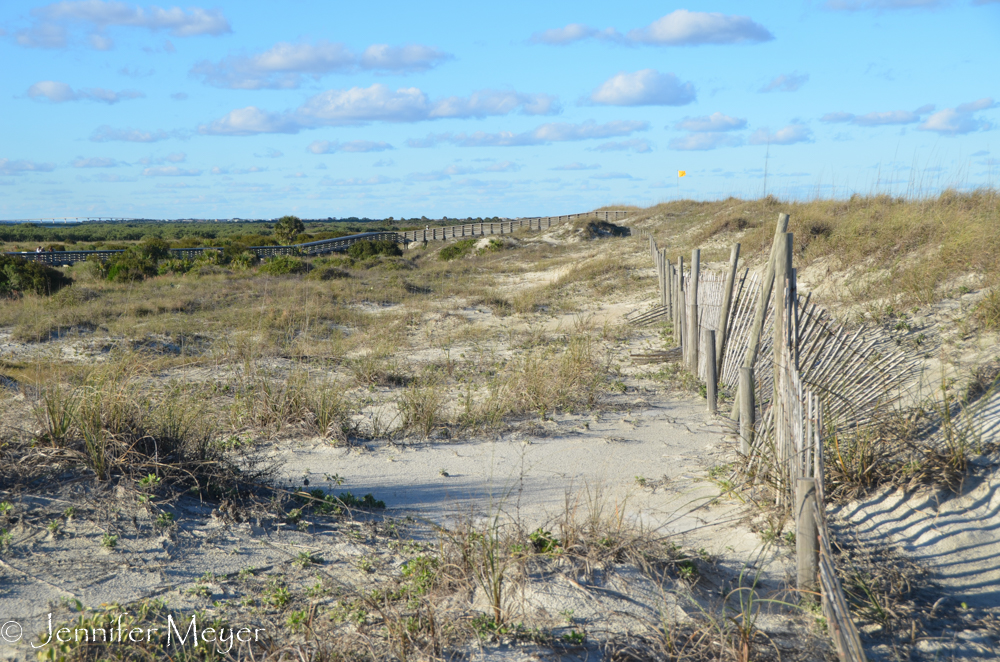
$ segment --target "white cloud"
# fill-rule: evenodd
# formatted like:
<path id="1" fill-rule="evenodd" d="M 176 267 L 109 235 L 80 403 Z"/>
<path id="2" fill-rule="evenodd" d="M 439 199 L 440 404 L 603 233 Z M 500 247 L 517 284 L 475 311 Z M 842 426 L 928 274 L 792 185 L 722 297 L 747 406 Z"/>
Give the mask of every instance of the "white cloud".
<path id="1" fill-rule="evenodd" d="M 656 21 L 646 28 L 629 31 L 626 36 L 629 40 L 642 43 L 664 45 L 731 44 L 747 42 L 761 42 L 773 40 L 773 35 L 765 28 L 745 16 L 726 15 L 719 13 L 692 12 L 683 9 L 678 9 Z"/>
<path id="2" fill-rule="evenodd" d="M 52 172 L 55 168 L 54 164 L 47 163 L 39 163 L 28 160 L 12 160 L 4 158 L 0 158 L 0 175 L 6 176 L 17 175 L 29 172 Z"/>
<path id="3" fill-rule="evenodd" d="M 642 139 L 633 139 L 624 141 L 612 141 L 603 143 L 593 148 L 592 151 L 604 152 L 619 151 L 631 151 L 637 153 L 646 153 L 652 151 L 652 145 L 648 140 Z"/>
<path id="4" fill-rule="evenodd" d="M 76 168 L 105 168 L 116 167 L 122 164 L 113 158 L 94 157 L 90 158 L 79 157 L 72 162 L 72 166 Z"/>
<path id="5" fill-rule="evenodd" d="M 809 78 L 808 74 L 790 73 L 792 74 L 783 74 L 776 77 L 767 84 L 762 87 L 758 91 L 762 93 L 775 92 L 773 91 L 792 92 L 796 91 L 800 88 L 807 82 Z"/>
<path id="6" fill-rule="evenodd" d="M 449 143 L 465 147 L 542 145 L 554 142 L 576 141 L 629 135 L 634 132 L 647 130 L 650 123 L 642 121 L 613 121 L 602 124 L 590 120 L 580 124 L 560 123 L 550 123 L 541 125 L 530 131 L 519 133 L 507 132 L 489 133 L 483 132 L 451 134 L 429 134 L 425 139 L 413 139 L 406 141 L 409 147 L 429 147 L 442 143 Z"/>
<path id="7" fill-rule="evenodd" d="M 314 43 L 293 43 L 280 42 L 266 51 L 253 55 L 232 55 L 217 63 L 202 61 L 192 66 L 191 75 L 202 78 L 204 83 L 217 87 L 236 89 L 288 89 L 300 87 L 304 74 L 316 78 L 333 73 L 348 73 L 363 70 L 393 73 L 403 73 L 425 71 L 453 57 L 437 49 L 421 45 L 391 46 L 384 44 L 371 45 L 359 54 L 354 53 L 343 43 L 321 40 Z"/>
<path id="8" fill-rule="evenodd" d="M 450 177 L 456 176 L 489 172 L 511 172 L 520 170 L 522 166 L 510 161 L 502 161 L 504 162 L 495 163 L 485 167 L 477 167 L 454 164 L 442 170 L 427 172 L 420 172 L 410 173 L 406 178 L 412 181 L 440 181 L 452 179 Z"/>
<path id="9" fill-rule="evenodd" d="M 452 59 L 451 55 L 434 48 L 422 45 L 407 45 L 400 47 L 392 46 L 385 44 L 377 44 L 367 47 L 360 57 L 360 65 L 362 69 L 398 73 L 420 72 L 428 70 L 447 60 Z"/>
<path id="10" fill-rule="evenodd" d="M 284 153 L 274 148 L 268 148 L 265 152 L 261 153 L 254 153 L 254 156 L 260 158 L 269 158 L 273 159 L 282 157 Z"/>
<path id="11" fill-rule="evenodd" d="M 689 118 L 685 118 L 675 124 L 675 128 L 682 130 L 693 132 L 715 132 L 737 130 L 744 129 L 747 124 L 746 120 L 725 115 L 719 112 L 716 112 L 711 115 Z"/>
<path id="12" fill-rule="evenodd" d="M 823 115 L 819 120 L 823 122 L 834 123 L 849 122 L 854 119 L 855 115 L 845 112 L 834 112 Z"/>
<path id="13" fill-rule="evenodd" d="M 607 172 L 609 173 L 604 173 L 593 175 L 589 178 L 599 180 L 624 179 L 630 180 L 635 179 L 632 176 L 625 173 L 617 172 Z"/>
<path id="14" fill-rule="evenodd" d="M 824 6 L 828 9 L 839 11 L 880 10 L 917 9 L 924 8 L 934 8 L 946 4 L 944 0 L 828 0 Z"/>
<path id="15" fill-rule="evenodd" d="M 169 177 L 180 176 L 196 176 L 200 175 L 202 171 L 197 169 L 183 169 L 176 166 L 158 166 L 144 169 L 143 175 L 148 177 L 171 176 Z"/>
<path id="16" fill-rule="evenodd" d="M 395 149 L 392 145 L 382 141 L 378 142 L 370 141 L 358 140 L 341 143 L 337 141 L 332 141 L 318 140 L 311 143 L 307 149 L 314 154 L 328 154 L 338 152 L 378 152 Z"/>
<path id="17" fill-rule="evenodd" d="M 574 162 L 562 166 L 558 166 L 550 169 L 557 171 L 569 171 L 588 170 L 599 169 L 602 167 L 598 164 L 586 164 L 578 162 Z"/>
<path id="18" fill-rule="evenodd" d="M 590 37 L 598 36 L 599 31 L 595 29 L 579 23 L 571 23 L 562 28 L 549 29 L 544 31 L 533 34 L 529 41 L 536 43 L 541 43 L 553 45 L 564 45 Z"/>
<path id="19" fill-rule="evenodd" d="M 395 162 L 391 159 L 380 159 L 373 164 L 373 167 L 389 167 L 395 165 Z M 320 164 L 323 165 L 325 164 Z"/>
<path id="20" fill-rule="evenodd" d="M 14 33 L 15 42 L 22 47 L 31 48 L 58 49 L 67 46 L 67 31 L 61 26 L 45 23 L 40 23 Z"/>
<path id="21" fill-rule="evenodd" d="M 685 136 L 672 139 L 669 143 L 670 149 L 685 151 L 699 151 L 710 150 L 722 147 L 732 147 L 742 145 L 744 140 L 741 137 L 720 132 L 703 132 L 701 133 L 691 133 Z"/>
<path id="22" fill-rule="evenodd" d="M 788 145 L 803 142 L 811 141 L 812 137 L 811 131 L 805 125 L 798 123 L 792 123 L 772 133 L 768 128 L 761 128 L 754 132 L 749 138 L 748 142 L 752 145 L 772 144 L 777 145 Z"/>
<path id="23" fill-rule="evenodd" d="M 363 186 L 370 186 L 381 185 L 395 182 L 399 180 L 378 175 L 370 178 L 352 178 L 332 180 L 328 179 L 321 180 L 320 184 L 326 186 L 346 187 Z"/>
<path id="24" fill-rule="evenodd" d="M 107 183 L 119 183 L 134 182 L 138 179 L 134 177 L 129 177 L 121 175 L 108 173 L 98 173 L 93 179 L 96 181 Z"/>
<path id="25" fill-rule="evenodd" d="M 169 32 L 174 37 L 185 37 L 201 35 L 219 35 L 232 32 L 228 22 L 219 10 L 169 8 L 132 6 L 116 0 L 64 0 L 30 10 L 33 20 L 29 26 L 14 33 L 14 41 L 22 47 L 33 48 L 59 49 L 67 47 L 69 43 L 68 25 L 80 25 L 87 31 L 86 42 L 94 50 L 105 51 L 113 49 L 114 41 L 104 32 L 109 27 L 127 27 Z M 172 52 L 172 46 L 168 40 L 166 49 Z"/>
<path id="26" fill-rule="evenodd" d="M 152 131 L 143 131 L 135 129 L 119 129 L 113 128 L 107 125 L 103 125 L 96 129 L 89 139 L 94 142 L 106 142 L 115 141 L 147 143 L 161 141 L 170 137 L 170 134 L 162 130 Z"/>
<path id="27" fill-rule="evenodd" d="M 165 156 L 147 157 L 140 158 L 137 162 L 141 165 L 159 165 L 165 163 L 183 163 L 186 159 L 186 153 L 182 152 L 173 152 L 175 153 L 170 153 Z"/>
<path id="28" fill-rule="evenodd" d="M 510 161 L 503 161 L 501 162 L 492 164 L 486 167 L 481 171 L 485 172 L 514 172 L 520 170 L 523 166 Z"/>
<path id="29" fill-rule="evenodd" d="M 359 125 L 374 121 L 393 122 L 413 122 L 445 118 L 480 118 L 493 115 L 505 115 L 519 109 L 524 114 L 532 115 L 555 112 L 557 105 L 551 96 L 485 90 L 476 92 L 467 97 L 451 97 L 433 102 L 418 88 L 401 88 L 394 90 L 380 83 L 366 88 L 334 89 L 310 97 L 296 110 L 279 113 L 268 112 L 252 106 L 232 111 L 220 119 L 199 127 L 198 133 L 216 135 L 252 135 L 262 133 L 296 133 L 301 130 L 326 126 Z"/>
<path id="30" fill-rule="evenodd" d="M 166 30 L 174 37 L 185 37 L 201 35 L 219 35 L 232 32 L 228 22 L 220 11 L 192 8 L 187 11 L 174 7 L 166 9 L 155 6 L 144 8 L 113 0 L 65 0 L 32 10 L 32 14 L 44 21 L 70 21 L 90 24 L 99 29 L 115 26 L 144 28 L 153 31 Z"/>
<path id="31" fill-rule="evenodd" d="M 252 166 L 245 168 L 214 167 L 209 171 L 214 175 L 239 175 L 252 174 L 266 171 L 266 168 L 262 168 L 257 166 Z"/>
<path id="32" fill-rule="evenodd" d="M 590 97 L 591 102 L 604 105 L 634 106 L 645 105 L 667 105 L 672 106 L 685 105 L 695 100 L 695 89 L 691 82 L 682 83 L 673 73 L 660 73 L 653 69 L 646 69 L 631 73 L 619 73 L 603 83 Z"/>
<path id="33" fill-rule="evenodd" d="M 992 98 L 983 98 L 976 101 L 958 105 L 955 109 L 948 108 L 933 114 L 922 124 L 918 128 L 922 130 L 931 131 L 945 135 L 957 135 L 970 133 L 978 130 L 991 128 L 990 124 L 984 120 L 974 117 L 974 113 L 996 107 L 997 105 Z"/>
<path id="34" fill-rule="evenodd" d="M 123 100 L 146 97 L 144 93 L 134 90 L 124 90 L 120 92 L 116 92 L 102 88 L 86 88 L 74 91 L 68 84 L 56 81 L 41 81 L 30 86 L 26 94 L 31 98 L 37 100 L 46 100 L 53 103 L 61 103 L 70 101 L 87 100 L 113 104 Z"/>
<path id="35" fill-rule="evenodd" d="M 630 30 L 624 36 L 612 27 L 601 30 L 577 23 L 573 23 L 561 28 L 547 30 L 533 34 L 529 41 L 554 45 L 563 45 L 589 38 L 628 44 L 647 44 L 665 46 L 679 46 L 713 44 L 730 44 L 769 41 L 775 39 L 768 30 L 745 16 L 726 15 L 719 13 L 693 12 L 679 8 L 643 28 Z"/>

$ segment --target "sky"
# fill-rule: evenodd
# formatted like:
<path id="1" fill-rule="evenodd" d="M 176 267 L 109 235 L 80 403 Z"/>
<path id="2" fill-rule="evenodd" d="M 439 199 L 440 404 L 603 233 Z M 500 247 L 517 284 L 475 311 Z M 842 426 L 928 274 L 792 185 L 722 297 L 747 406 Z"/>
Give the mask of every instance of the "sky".
<path id="1" fill-rule="evenodd" d="M 948 187 L 996 186 L 1000 168 L 1000 0 L 812 0 L 779 2 L 450 2 L 218 1 L 207 4 L 138 4 L 108 0 L 4 0 L 0 5 L 0 219 L 83 217 L 210 218 L 443 217 L 525 216 L 574 213 L 600 206 L 771 194 L 792 200 L 866 193 L 928 196 Z"/>

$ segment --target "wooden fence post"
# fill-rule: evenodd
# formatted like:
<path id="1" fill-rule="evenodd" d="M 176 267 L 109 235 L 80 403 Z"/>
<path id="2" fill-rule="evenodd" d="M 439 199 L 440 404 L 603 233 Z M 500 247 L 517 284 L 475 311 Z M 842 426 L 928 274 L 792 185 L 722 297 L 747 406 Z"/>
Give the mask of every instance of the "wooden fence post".
<path id="1" fill-rule="evenodd" d="M 700 249 L 693 249 L 692 256 L 691 281 L 689 287 L 690 294 L 688 306 L 687 332 L 688 340 L 688 369 L 697 375 L 698 371 L 698 344 L 699 340 L 698 295 L 700 268 Z"/>
<path id="2" fill-rule="evenodd" d="M 686 304 L 686 286 L 684 274 L 684 263 L 682 254 L 678 259 L 678 276 L 677 285 L 679 294 L 678 299 L 677 325 L 675 327 L 675 334 L 677 341 L 677 346 L 681 348 L 682 357 L 684 357 L 684 336 L 686 332 L 685 320 Z"/>
<path id="3" fill-rule="evenodd" d="M 793 233 L 784 233 L 776 245 L 777 249 L 774 262 L 775 267 L 774 276 L 774 297 L 773 340 L 772 349 L 774 357 L 773 365 L 774 369 L 774 398 L 772 402 L 778 404 L 780 378 L 779 373 L 782 368 L 780 358 L 782 354 L 787 334 L 786 311 L 786 294 L 787 280 L 791 270 Z M 776 408 L 776 416 L 774 420 L 778 421 Z"/>
<path id="4" fill-rule="evenodd" d="M 668 261 L 666 255 L 666 249 L 663 249 L 660 253 L 660 262 L 659 266 L 660 278 L 660 300 L 661 306 L 667 306 L 667 267 Z"/>
<path id="5" fill-rule="evenodd" d="M 817 479 L 809 478 L 800 478 L 796 481 L 795 500 L 797 579 L 797 588 L 802 594 L 802 600 L 807 601 L 813 598 L 805 592 L 815 592 L 817 588 L 817 581 L 819 557 L 818 529 L 814 514 L 816 506 L 816 480 L 822 480 L 821 476 Z"/>
<path id="6" fill-rule="evenodd" d="M 725 352 L 725 347 L 728 337 L 729 319 L 738 264 L 740 249 L 740 244 L 736 243 L 732 248 L 730 260 L 730 266 L 725 285 L 717 330 L 715 353 L 717 373 L 722 375 Z"/>
<path id="7" fill-rule="evenodd" d="M 716 331 L 707 329 L 703 331 L 705 356 L 706 373 L 706 386 L 707 404 L 708 412 L 714 415 L 717 411 L 717 388 L 718 380 L 715 361 L 713 360 L 713 351 L 716 341 Z"/>
<path id="8" fill-rule="evenodd" d="M 750 337 L 743 363 L 743 367 L 753 367 L 756 361 L 760 345 L 760 337 L 774 281 L 774 264 L 777 247 L 780 238 L 787 230 L 790 215 L 782 213 L 779 216 L 769 261 L 764 278 L 761 283 L 760 296 L 755 311 L 754 319 L 750 331 Z M 731 419 L 736 420 L 739 415 L 739 408 L 734 408 L 731 415 Z"/>
<path id="9" fill-rule="evenodd" d="M 740 424 L 739 428 L 741 441 L 741 453 L 745 456 L 749 456 L 753 442 L 756 409 L 754 399 L 755 394 L 754 371 L 752 367 L 740 367 L 738 392 L 739 396 L 738 407 L 740 414 Z"/>

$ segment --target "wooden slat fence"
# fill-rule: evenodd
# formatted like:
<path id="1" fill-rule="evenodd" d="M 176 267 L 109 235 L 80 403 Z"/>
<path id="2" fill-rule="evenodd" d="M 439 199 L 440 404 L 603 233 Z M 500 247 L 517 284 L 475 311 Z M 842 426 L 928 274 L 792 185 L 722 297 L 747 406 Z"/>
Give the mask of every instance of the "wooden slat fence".
<path id="1" fill-rule="evenodd" d="M 690 357 L 688 343 L 701 343 L 697 365 L 687 364 L 703 379 L 710 371 L 710 361 L 717 361 L 717 378 L 722 385 L 737 392 L 742 373 L 748 372 L 753 387 L 734 408 L 735 418 L 749 414 L 751 421 L 741 421 L 741 447 L 748 473 L 772 487 L 778 504 L 795 510 L 799 587 L 804 599 L 818 592 L 838 656 L 845 662 L 863 662 L 866 658 L 837 575 L 825 514 L 823 439 L 825 418 L 833 429 L 861 424 L 901 391 L 916 375 L 916 361 L 895 350 L 890 341 L 861 327 L 852 331 L 835 323 L 829 313 L 798 294 L 790 253 L 779 249 L 792 243 L 779 226 L 769 271 L 774 287 L 758 274 L 737 271 L 739 246 L 734 247 L 729 273 L 700 271 L 700 252 L 693 253 L 691 261 L 698 273 L 697 301 L 693 295 L 693 269 L 685 268 L 682 256 L 672 263 L 650 235 L 645 234 L 658 276 L 659 300 L 650 310 L 632 312 L 627 318 L 636 325 L 669 320 L 681 351 L 660 353 L 665 357 Z M 719 352 L 713 355 L 704 342 L 709 330 L 716 334 Z M 685 323 L 684 315 L 696 310 L 699 324 L 693 329 Z M 764 286 L 773 293 L 764 302 L 761 297 Z M 774 267 L 782 259 L 788 261 L 785 270 Z M 727 296 L 731 302 L 727 315 L 722 313 Z M 775 335 L 775 319 L 783 320 Z M 715 389 L 707 388 L 710 400 Z"/>

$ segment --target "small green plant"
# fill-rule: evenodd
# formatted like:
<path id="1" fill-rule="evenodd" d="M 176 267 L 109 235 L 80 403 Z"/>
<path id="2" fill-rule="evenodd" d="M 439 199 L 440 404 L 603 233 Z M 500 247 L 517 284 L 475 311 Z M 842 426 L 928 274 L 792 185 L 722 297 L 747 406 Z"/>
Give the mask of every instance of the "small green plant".
<path id="1" fill-rule="evenodd" d="M 155 520 L 155 525 L 160 528 L 167 528 L 173 525 L 174 521 L 174 517 L 172 513 L 165 511 L 160 513 Z"/>
<path id="2" fill-rule="evenodd" d="M 60 520 L 51 520 L 47 526 L 47 530 L 54 535 L 58 534 L 61 524 Z"/>
<path id="3" fill-rule="evenodd" d="M 0 529 L 0 550 L 8 548 L 12 543 L 13 535 L 5 529 Z"/>
<path id="4" fill-rule="evenodd" d="M 190 595 L 202 597 L 211 597 L 212 593 L 211 589 L 209 587 L 202 584 L 197 584 L 189 589 L 185 592 Z"/>
<path id="5" fill-rule="evenodd" d="M 635 483 L 639 486 L 644 488 L 648 485 L 648 480 L 644 477 L 638 474 L 635 478 Z"/>
<path id="6" fill-rule="evenodd" d="M 267 588 L 265 592 L 267 600 L 271 605 L 282 610 L 291 601 L 292 596 L 287 587 L 279 585 L 275 579 Z"/>
<path id="7" fill-rule="evenodd" d="M 371 492 L 359 499 L 349 492 L 343 492 L 337 497 L 338 501 L 346 507 L 351 508 L 385 509 L 386 505 L 384 501 L 375 499 Z"/>
<path id="8" fill-rule="evenodd" d="M 6 516 L 13 508 L 13 504 L 7 501 L 2 501 L 0 504 L 0 516 Z"/>
<path id="9" fill-rule="evenodd" d="M 291 612 L 286 620 L 286 624 L 293 633 L 296 633 L 304 629 L 309 627 L 310 620 L 307 610 L 298 610 Z"/>
<path id="10" fill-rule="evenodd" d="M 564 643 L 576 646 L 579 646 L 584 644 L 586 640 L 586 634 L 581 630 L 574 629 L 567 633 L 562 635 L 561 640 Z"/>
<path id="11" fill-rule="evenodd" d="M 161 484 L 161 480 L 156 474 L 149 474 L 138 480 L 139 488 L 145 491 L 151 490 L 156 488 Z"/>
<path id="12" fill-rule="evenodd" d="M 63 518 L 68 520 L 74 517 L 76 513 L 76 508 L 71 506 L 66 508 L 63 513 Z"/>
<path id="13" fill-rule="evenodd" d="M 256 571 L 254 567 L 252 566 L 241 569 L 238 574 L 238 579 L 244 582 L 249 581 L 249 579 L 255 575 Z"/>
<path id="14" fill-rule="evenodd" d="M 108 549 L 112 549 L 116 548 L 118 541 L 118 536 L 113 535 L 109 533 L 103 533 L 101 544 L 103 548 Z"/>
<path id="15" fill-rule="evenodd" d="M 536 553 L 545 554 L 558 554 L 562 548 L 562 543 L 549 532 L 541 528 L 538 528 L 528 536 L 533 546 Z"/>
<path id="16" fill-rule="evenodd" d="M 324 559 L 316 553 L 307 551 L 303 552 L 300 552 L 294 561 L 295 564 L 303 568 L 313 565 L 319 565 L 324 563 Z"/>

